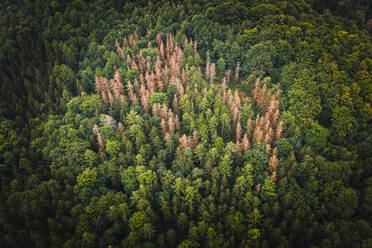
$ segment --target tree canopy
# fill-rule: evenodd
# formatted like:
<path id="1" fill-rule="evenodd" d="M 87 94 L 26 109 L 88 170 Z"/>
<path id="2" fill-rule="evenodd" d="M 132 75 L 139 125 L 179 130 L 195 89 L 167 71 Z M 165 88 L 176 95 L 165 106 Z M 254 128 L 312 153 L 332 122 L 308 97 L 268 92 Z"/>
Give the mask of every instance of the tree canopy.
<path id="1" fill-rule="evenodd" d="M 367 1 L 201 1 L 4 1 L 0 2 L 0 183 L 0 247 L 317 247 L 372 247 L 372 241 L 372 27 L 371 4 Z"/>

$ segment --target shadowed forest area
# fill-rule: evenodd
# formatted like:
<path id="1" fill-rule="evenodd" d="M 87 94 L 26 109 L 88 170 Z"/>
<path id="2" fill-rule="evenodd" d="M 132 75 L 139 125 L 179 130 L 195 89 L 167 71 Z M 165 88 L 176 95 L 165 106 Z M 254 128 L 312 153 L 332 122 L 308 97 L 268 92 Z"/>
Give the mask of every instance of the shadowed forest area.
<path id="1" fill-rule="evenodd" d="M 82 1 L 8 1 L 0 1 L 0 247 L 177 247 L 181 248 L 214 247 L 305 247 L 314 248 L 343 247 L 372 248 L 372 4 L 369 0 L 322 1 L 318 0 L 282 1 L 234 0 L 136 1 L 102 0 Z"/>

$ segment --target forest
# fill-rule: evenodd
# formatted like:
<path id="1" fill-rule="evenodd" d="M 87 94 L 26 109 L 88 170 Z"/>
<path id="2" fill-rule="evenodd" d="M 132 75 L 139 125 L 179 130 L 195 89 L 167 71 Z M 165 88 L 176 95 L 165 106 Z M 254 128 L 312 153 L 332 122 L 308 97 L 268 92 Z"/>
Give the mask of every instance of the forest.
<path id="1" fill-rule="evenodd" d="M 372 248 L 372 3 L 368 0 L 245 0 L 160 0 L 156 1 L 84 0 L 49 1 L 45 0 L 6 0 L 0 3 L 0 247 L 68 248 L 73 247 L 170 247 L 185 248 L 214 247 L 219 248 L 242 247 Z"/>

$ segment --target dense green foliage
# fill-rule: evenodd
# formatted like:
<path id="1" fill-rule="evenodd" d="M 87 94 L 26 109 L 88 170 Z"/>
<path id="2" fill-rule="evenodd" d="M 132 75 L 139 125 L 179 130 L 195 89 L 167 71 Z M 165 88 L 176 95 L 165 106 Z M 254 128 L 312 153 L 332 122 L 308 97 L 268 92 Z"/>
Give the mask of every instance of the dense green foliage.
<path id="1" fill-rule="evenodd" d="M 158 1 L 37 1 L 0 1 L 0 104 L 0 247 L 356 247 L 372 247 L 372 77 L 371 4 L 367 1 Z"/>

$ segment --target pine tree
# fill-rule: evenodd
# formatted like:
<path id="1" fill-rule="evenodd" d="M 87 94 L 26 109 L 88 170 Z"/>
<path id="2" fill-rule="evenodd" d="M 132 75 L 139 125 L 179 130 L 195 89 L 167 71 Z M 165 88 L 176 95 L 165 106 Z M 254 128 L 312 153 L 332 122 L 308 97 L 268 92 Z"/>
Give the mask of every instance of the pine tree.
<path id="1" fill-rule="evenodd" d="M 159 116 L 160 114 L 161 108 L 160 103 L 155 103 L 152 108 L 152 115 L 155 116 Z"/>
<path id="2" fill-rule="evenodd" d="M 144 60 L 143 55 L 141 51 L 140 52 L 140 53 L 136 55 L 138 56 L 137 59 L 139 67 L 140 75 L 141 76 L 143 76 L 144 72 L 145 74 L 146 63 L 145 58 Z M 145 81 L 142 78 L 141 77 L 141 82 Z"/>
<path id="3" fill-rule="evenodd" d="M 274 133 L 272 128 L 270 126 L 269 129 L 266 133 L 265 136 L 265 142 L 266 144 L 270 144 L 272 141 L 273 135 Z"/>
<path id="4" fill-rule="evenodd" d="M 237 90 L 235 90 L 234 97 L 234 105 L 238 107 L 239 109 L 241 106 L 241 100 Z"/>
<path id="5" fill-rule="evenodd" d="M 183 59 L 184 59 L 183 51 L 177 44 L 175 51 L 176 61 L 177 67 L 178 65 L 178 69 L 179 71 L 182 64 Z"/>
<path id="6" fill-rule="evenodd" d="M 173 117 L 173 114 L 171 114 L 168 119 L 168 125 L 169 133 L 172 134 L 174 133 L 175 129 L 175 125 Z"/>
<path id="7" fill-rule="evenodd" d="M 214 63 L 212 63 L 210 67 L 210 82 L 213 83 L 215 78 L 216 72 L 216 64 Z"/>
<path id="8" fill-rule="evenodd" d="M 270 154 L 271 150 L 271 145 L 268 143 L 266 143 L 265 150 L 265 154 L 268 155 Z"/>
<path id="9" fill-rule="evenodd" d="M 135 93 L 140 94 L 140 84 L 137 79 L 137 78 L 134 79 L 134 83 L 133 86 L 134 84 L 134 89 Z M 142 80 L 141 81 L 142 83 Z"/>
<path id="10" fill-rule="evenodd" d="M 230 87 L 227 92 L 227 100 L 226 98 L 227 102 L 226 101 L 227 105 L 230 109 L 231 111 L 233 100 L 233 98 L 232 93 Z"/>
<path id="11" fill-rule="evenodd" d="M 267 112 L 269 112 L 271 114 L 274 112 L 276 103 L 276 99 L 274 98 L 275 99 L 272 98 L 269 105 Z"/>
<path id="12" fill-rule="evenodd" d="M 262 142 L 263 136 L 263 132 L 260 126 L 261 125 L 257 125 L 257 121 L 256 119 L 256 124 L 255 129 L 253 133 L 253 143 Z"/>
<path id="13" fill-rule="evenodd" d="M 164 104 L 163 104 L 160 112 L 160 116 L 163 118 L 167 118 L 168 114 L 168 109 L 166 105 Z"/>
<path id="14" fill-rule="evenodd" d="M 175 124 L 176 130 L 180 130 L 179 121 L 178 115 L 175 115 Z"/>
<path id="15" fill-rule="evenodd" d="M 176 94 L 175 93 L 173 100 L 172 105 L 175 112 L 178 112 L 178 99 Z"/>
<path id="16" fill-rule="evenodd" d="M 189 75 L 188 77 L 189 71 L 188 64 L 185 65 L 187 66 L 183 69 L 182 70 L 182 83 L 184 86 L 188 86 Z"/>
<path id="17" fill-rule="evenodd" d="M 116 39 L 115 41 L 115 46 L 117 54 L 123 59 L 124 57 L 124 52 L 119 43 Z"/>
<path id="18" fill-rule="evenodd" d="M 182 84 L 180 83 L 178 83 L 177 86 L 177 93 L 180 99 L 182 98 L 185 92 L 184 93 L 184 88 Z"/>
<path id="19" fill-rule="evenodd" d="M 255 87 L 253 91 L 252 90 L 252 94 L 253 96 L 255 101 L 257 102 L 259 90 L 260 82 L 260 77 L 258 77 L 255 82 Z"/>
<path id="20" fill-rule="evenodd" d="M 99 94 L 104 101 L 106 104 L 107 102 L 107 94 L 109 91 L 109 82 L 107 78 L 102 77 L 98 77 L 97 79 L 96 77 L 95 84 L 96 92 Z"/>
<path id="21" fill-rule="evenodd" d="M 210 62 L 209 53 L 207 53 L 206 67 L 205 72 L 205 78 L 208 80 L 210 77 Z"/>
<path id="22" fill-rule="evenodd" d="M 165 61 L 166 57 L 165 56 L 165 49 L 163 41 L 161 39 L 159 47 L 159 51 L 161 56 L 162 61 Z"/>
<path id="23" fill-rule="evenodd" d="M 251 137 L 252 127 L 252 121 L 250 117 L 249 117 L 246 124 L 246 132 L 248 139 Z"/>
<path id="24" fill-rule="evenodd" d="M 239 114 L 239 110 L 237 106 L 234 106 L 232 112 L 233 121 L 236 122 L 238 118 Z"/>
<path id="25" fill-rule="evenodd" d="M 162 118 L 160 124 L 160 125 L 162 129 L 163 134 L 164 136 L 167 132 L 167 123 L 165 119 L 166 118 Z"/>
<path id="26" fill-rule="evenodd" d="M 191 147 L 192 145 L 192 141 L 191 137 L 190 137 L 185 134 L 183 134 L 179 139 L 179 146 L 181 151 L 184 152 L 187 147 Z"/>
<path id="27" fill-rule="evenodd" d="M 272 116 L 272 118 L 271 122 L 274 128 L 277 126 L 279 117 L 280 116 L 280 112 L 279 109 L 276 109 Z"/>
<path id="28" fill-rule="evenodd" d="M 114 98 L 114 97 L 109 89 L 106 90 L 107 94 L 110 104 L 111 108 L 113 106 Z"/>
<path id="29" fill-rule="evenodd" d="M 117 70 L 114 76 L 114 80 L 111 82 L 110 87 L 111 92 L 112 90 L 113 96 L 117 99 L 121 99 L 124 93 L 124 87 L 120 80 L 120 75 Z"/>
<path id="30" fill-rule="evenodd" d="M 280 141 L 279 140 L 281 136 L 283 126 L 283 122 L 281 121 L 280 121 L 276 131 L 276 135 L 275 138 L 276 136 L 276 141 Z"/>
<path id="31" fill-rule="evenodd" d="M 273 151 L 273 153 L 270 159 L 269 164 L 269 170 L 272 174 L 271 175 L 273 181 L 275 182 L 276 180 L 276 168 L 278 164 L 277 153 L 277 148 L 274 148 Z"/>
<path id="32" fill-rule="evenodd" d="M 137 106 L 138 104 L 138 100 L 136 94 L 134 92 L 133 86 L 129 80 L 127 84 L 128 86 L 127 85 L 128 91 L 128 95 L 131 101 L 133 106 Z"/>
<path id="33" fill-rule="evenodd" d="M 236 127 L 235 140 L 238 141 L 240 140 L 241 136 L 242 127 L 241 126 L 240 122 L 238 119 Z"/>
<path id="34" fill-rule="evenodd" d="M 238 81 L 239 79 L 240 65 L 238 62 L 235 69 L 235 72 L 234 81 Z"/>
<path id="35" fill-rule="evenodd" d="M 248 150 L 250 148 L 250 144 L 247 134 L 245 134 L 242 140 L 242 144 L 243 150 L 244 152 Z"/>
<path id="36" fill-rule="evenodd" d="M 270 119 L 271 115 L 270 112 L 266 112 L 264 116 L 265 128 L 265 132 L 267 132 L 271 124 L 271 117 Z"/>
<path id="37" fill-rule="evenodd" d="M 104 143 L 104 141 L 100 133 L 100 129 L 98 125 L 96 124 L 95 123 L 92 129 L 93 134 L 96 136 L 98 145 L 100 150 L 103 150 L 105 146 Z"/>
<path id="38" fill-rule="evenodd" d="M 146 89 L 145 92 L 142 94 L 141 92 L 141 103 L 143 107 L 146 112 L 149 112 L 150 108 L 150 95 L 148 91 Z"/>

